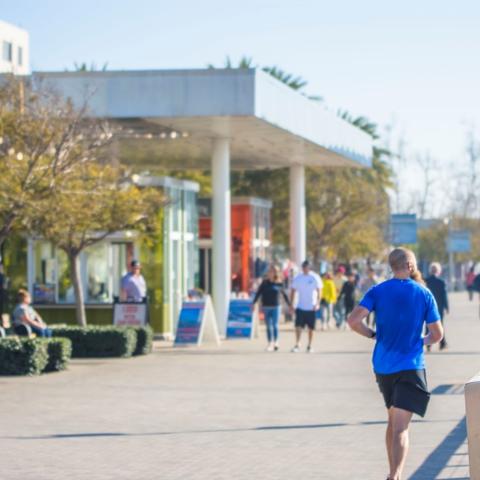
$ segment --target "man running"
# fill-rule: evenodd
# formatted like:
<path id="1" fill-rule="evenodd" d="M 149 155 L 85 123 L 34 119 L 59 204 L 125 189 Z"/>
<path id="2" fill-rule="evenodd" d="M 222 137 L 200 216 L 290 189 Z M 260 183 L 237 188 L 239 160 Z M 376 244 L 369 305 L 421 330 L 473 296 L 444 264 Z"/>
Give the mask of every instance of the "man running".
<path id="1" fill-rule="evenodd" d="M 428 405 L 430 394 L 427 387 L 424 358 L 424 345 L 431 345 L 440 341 L 444 335 L 438 310 L 433 296 L 429 290 L 409 277 L 417 270 L 415 255 L 409 250 L 402 248 L 396 248 L 389 254 L 389 263 L 393 273 L 393 278 L 371 288 L 349 317 L 348 322 L 351 328 L 362 336 L 376 340 L 373 356 L 373 366 L 379 388 L 383 395 L 388 413 L 388 424 L 386 434 L 386 443 L 390 472 L 387 480 L 400 480 L 408 450 L 409 440 L 408 429 L 413 413 L 424 416 Z M 373 310 L 376 314 L 377 333 L 366 326 L 364 320 Z M 425 322 L 429 333 L 424 338 L 422 334 Z"/>
<path id="2" fill-rule="evenodd" d="M 320 276 L 310 270 L 310 264 L 307 260 L 302 263 L 302 272 L 295 277 L 292 283 L 290 304 L 293 305 L 294 297 L 296 291 L 298 295 L 295 313 L 295 325 L 296 343 L 292 350 L 293 354 L 300 352 L 300 342 L 302 331 L 305 327 L 308 327 L 308 340 L 307 353 L 313 353 L 312 343 L 316 320 L 316 312 L 320 307 L 320 302 L 322 294 L 322 281 Z M 293 306 L 291 310 L 293 315 Z"/>

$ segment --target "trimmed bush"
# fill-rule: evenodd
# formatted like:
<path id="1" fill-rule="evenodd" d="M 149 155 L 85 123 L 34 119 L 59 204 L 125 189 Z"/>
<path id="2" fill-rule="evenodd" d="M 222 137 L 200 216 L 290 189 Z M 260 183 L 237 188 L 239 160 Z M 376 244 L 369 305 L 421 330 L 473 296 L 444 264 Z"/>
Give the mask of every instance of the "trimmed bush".
<path id="1" fill-rule="evenodd" d="M 47 365 L 48 361 L 48 357 L 47 342 L 37 339 L 21 338 L 14 337 L 10 338 L 0 339 L 0 374 L 7 375 L 36 375 L 41 373 Z"/>
<path id="2" fill-rule="evenodd" d="M 72 357 L 77 358 L 100 357 L 130 357 L 136 349 L 137 341 L 137 332 L 132 328 L 125 328 L 110 326 L 93 326 L 86 326 L 88 327 L 72 326 L 52 328 L 54 337 L 62 337 L 70 339 L 72 343 Z"/>
<path id="3" fill-rule="evenodd" d="M 51 338 L 42 340 L 47 344 L 48 362 L 44 370 L 45 372 L 49 372 L 65 370 L 67 367 L 72 354 L 72 343 L 70 339 L 66 338 Z"/>
<path id="4" fill-rule="evenodd" d="M 133 355 L 145 355 L 151 353 L 153 348 L 153 343 L 154 333 L 152 328 L 148 325 L 143 327 L 128 327 L 133 329 L 137 335 L 137 340 L 136 347 L 134 351 Z"/>

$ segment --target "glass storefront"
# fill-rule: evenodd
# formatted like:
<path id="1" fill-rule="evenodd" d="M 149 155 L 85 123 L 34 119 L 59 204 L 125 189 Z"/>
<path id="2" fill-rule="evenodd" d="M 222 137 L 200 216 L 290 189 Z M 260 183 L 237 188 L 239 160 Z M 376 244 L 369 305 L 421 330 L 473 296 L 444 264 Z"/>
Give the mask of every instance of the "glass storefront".
<path id="1" fill-rule="evenodd" d="M 176 181 L 169 184 L 165 189 L 169 202 L 165 210 L 164 262 L 165 282 L 163 295 L 165 304 L 167 308 L 167 314 L 171 320 L 172 333 L 176 332 L 176 324 L 183 300 L 188 295 L 188 291 L 198 286 L 198 229 L 197 190 L 185 188 L 186 182 L 180 182 Z"/>
<path id="2" fill-rule="evenodd" d="M 111 258 L 111 246 L 103 242 L 87 248 L 84 254 L 85 258 L 84 264 L 86 269 L 87 284 L 86 295 L 86 303 L 108 303 L 112 301 L 110 272 L 112 266 L 110 262 Z"/>
<path id="3" fill-rule="evenodd" d="M 110 304 L 119 293 L 121 277 L 127 272 L 130 254 L 133 250 L 133 243 L 105 240 L 88 248 L 79 255 L 81 280 L 86 304 Z M 33 294 L 33 302 L 37 304 L 73 304 L 75 300 L 68 259 L 64 251 L 54 247 L 51 243 L 41 240 L 32 240 L 28 243 L 31 254 L 31 271 L 29 277 L 29 288 Z"/>
<path id="4" fill-rule="evenodd" d="M 132 232 L 117 233 L 84 250 L 79 256 L 80 274 L 86 304 L 89 309 L 86 317 L 95 318 L 96 311 L 103 311 L 103 323 L 111 322 L 107 307 L 119 297 L 121 280 L 127 271 L 132 259 L 137 258 L 143 263 L 142 273 L 147 283 L 150 321 L 155 330 L 169 336 L 174 335 L 181 306 L 189 291 L 199 286 L 198 243 L 197 183 L 165 177 L 152 177 L 148 176 L 143 186 L 161 188 L 167 199 L 166 205 L 158 213 L 160 217 L 159 231 L 150 237 L 140 236 Z M 41 305 L 47 321 L 51 318 L 74 318 L 74 314 L 66 314 L 75 302 L 68 259 L 65 253 L 42 239 L 28 239 L 28 288 L 32 293 L 34 304 Z"/>

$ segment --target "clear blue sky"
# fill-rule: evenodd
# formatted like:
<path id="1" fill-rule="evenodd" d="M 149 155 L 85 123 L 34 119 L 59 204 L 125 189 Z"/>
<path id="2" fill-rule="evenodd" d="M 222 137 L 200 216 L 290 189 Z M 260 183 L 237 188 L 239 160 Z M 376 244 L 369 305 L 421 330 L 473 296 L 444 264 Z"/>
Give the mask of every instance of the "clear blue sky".
<path id="1" fill-rule="evenodd" d="M 55 0 L 0 0 L 0 18 L 24 27 L 30 32 L 32 70 L 62 70 L 78 62 L 108 63 L 109 69 L 135 69 L 203 67 L 210 62 L 221 65 L 228 53 L 235 61 L 245 54 L 261 65 L 277 65 L 308 80 L 308 93 L 322 95 L 331 108 L 346 108 L 355 114 L 365 114 L 382 125 L 395 118 L 398 126 L 405 131 L 409 145 L 414 150 L 430 152 L 444 162 L 455 160 L 463 154 L 465 123 L 475 123 L 480 132 L 480 2 L 473 0 L 405 0 L 398 2 L 384 0 L 288 1 L 236 1 L 90 0 L 75 1 Z"/>

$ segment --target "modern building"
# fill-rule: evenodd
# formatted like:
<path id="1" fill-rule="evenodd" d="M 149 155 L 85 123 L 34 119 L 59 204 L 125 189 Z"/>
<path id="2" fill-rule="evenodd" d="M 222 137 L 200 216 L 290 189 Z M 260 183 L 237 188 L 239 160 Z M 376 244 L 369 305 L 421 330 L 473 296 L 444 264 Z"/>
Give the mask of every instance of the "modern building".
<path id="1" fill-rule="evenodd" d="M 26 30 L 0 20 L 0 47 L 1 51 L 0 60 L 0 73 L 12 73 L 20 75 L 25 75 L 29 73 L 29 35 Z"/>
<path id="2" fill-rule="evenodd" d="M 91 72 L 48 72 L 34 74 L 80 106 L 88 97 L 91 116 L 108 119 L 122 130 L 118 138 L 118 150 L 121 160 L 145 169 L 163 166 L 184 170 L 210 168 L 212 173 L 212 288 L 214 305 L 220 332 L 224 333 L 231 291 L 231 211 L 230 178 L 231 168 L 262 169 L 290 167 L 290 256 L 298 265 L 306 255 L 305 166 L 342 166 L 369 167 L 371 160 L 372 138 L 318 104 L 299 94 L 266 73 L 256 69 L 192 70 L 111 71 Z"/>
<path id="3" fill-rule="evenodd" d="M 268 268 L 268 264 L 271 259 L 271 214 L 272 202 L 268 200 L 254 197 L 233 197 L 231 203 L 231 290 L 237 294 L 242 293 L 249 293 L 254 289 L 259 278 L 263 276 Z M 210 199 L 199 199 L 199 231 L 200 263 L 199 288 L 208 293 L 211 293 L 212 247 L 212 216 Z"/>
<path id="4" fill-rule="evenodd" d="M 155 188 L 161 190 L 168 202 L 159 214 L 161 218 L 161 229 L 155 237 L 143 237 L 132 231 L 119 232 L 84 250 L 80 255 L 80 274 L 84 292 L 88 321 L 92 324 L 113 324 L 113 302 L 119 297 L 121 281 L 133 259 L 139 259 L 143 265 L 142 273 L 146 279 L 150 322 L 155 331 L 167 338 L 174 336 L 178 316 L 183 300 L 199 282 L 197 194 L 199 187 L 197 183 L 166 177 L 136 176 L 136 183 L 143 188 Z M 28 288 L 32 295 L 36 308 L 49 323 L 75 323 L 75 300 L 66 253 L 41 238 L 31 238 L 26 241 L 19 237 L 12 248 L 8 248 L 4 259 L 7 275 L 13 279 L 20 274 L 20 284 L 25 283 L 25 270 Z M 18 268 L 17 252 L 23 252 L 28 261 Z M 23 269 L 23 277 L 19 271 Z"/>

